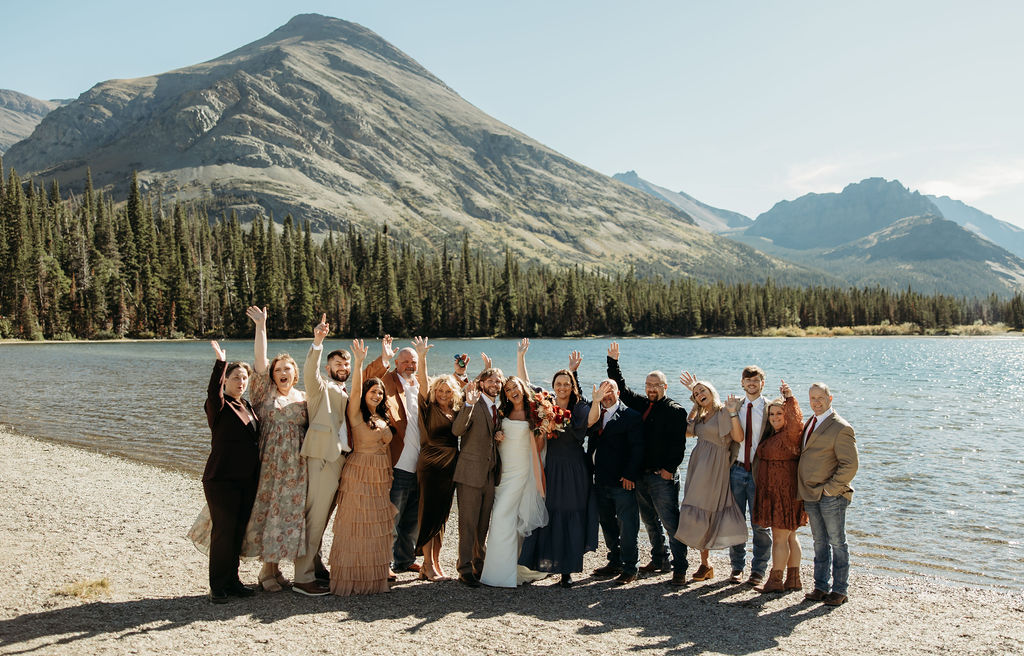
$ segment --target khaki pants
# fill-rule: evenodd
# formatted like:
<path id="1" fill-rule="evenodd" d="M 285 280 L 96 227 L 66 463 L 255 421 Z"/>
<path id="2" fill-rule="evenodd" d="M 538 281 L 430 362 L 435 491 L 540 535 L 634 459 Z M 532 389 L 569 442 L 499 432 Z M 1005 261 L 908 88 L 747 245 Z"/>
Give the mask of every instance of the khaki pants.
<path id="1" fill-rule="evenodd" d="M 341 454 L 337 460 L 332 462 L 317 458 L 305 458 L 307 470 L 307 489 L 305 513 L 307 542 L 305 553 L 294 561 L 295 568 L 294 581 L 298 583 L 308 583 L 314 581 L 314 561 L 320 550 L 322 539 L 337 494 L 342 469 L 346 459 L 345 454 Z"/>

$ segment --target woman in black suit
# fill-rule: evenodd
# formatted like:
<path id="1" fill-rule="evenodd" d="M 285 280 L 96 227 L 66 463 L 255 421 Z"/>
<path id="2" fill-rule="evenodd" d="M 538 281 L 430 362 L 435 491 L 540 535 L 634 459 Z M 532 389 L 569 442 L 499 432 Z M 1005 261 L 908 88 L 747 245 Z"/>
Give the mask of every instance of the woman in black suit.
<path id="1" fill-rule="evenodd" d="M 238 576 L 239 558 L 243 538 L 256 495 L 260 463 L 258 443 L 258 421 L 248 401 L 243 398 L 252 370 L 245 362 L 226 363 L 225 352 L 215 340 L 210 342 L 217 356 L 209 384 L 205 410 L 212 434 L 211 450 L 202 479 L 203 486 L 212 521 L 209 556 L 210 600 L 215 603 L 225 603 L 229 596 L 251 596 L 254 590 L 242 584 Z"/>

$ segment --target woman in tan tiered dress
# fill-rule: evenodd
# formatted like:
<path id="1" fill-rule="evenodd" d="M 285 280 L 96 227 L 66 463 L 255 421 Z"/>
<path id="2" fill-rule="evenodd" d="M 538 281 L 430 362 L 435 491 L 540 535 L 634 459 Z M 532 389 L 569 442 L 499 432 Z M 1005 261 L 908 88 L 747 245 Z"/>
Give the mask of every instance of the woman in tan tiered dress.
<path id="1" fill-rule="evenodd" d="M 783 381 L 780 387 L 782 397 L 768 404 L 768 423 L 757 450 L 756 494 L 752 520 L 754 524 L 772 529 L 773 563 L 771 572 L 762 592 L 780 592 L 786 590 L 798 590 L 802 588 L 799 573 L 801 550 L 795 530 L 807 523 L 808 519 L 797 491 L 797 468 L 801 449 L 802 415 L 800 408 L 788 385 Z M 783 582 L 783 568 L 787 577 Z"/>
<path id="2" fill-rule="evenodd" d="M 350 398 L 346 412 L 347 421 L 353 440 L 353 452 L 347 457 L 340 484 L 333 533 L 333 541 L 329 557 L 331 592 L 336 595 L 369 594 L 389 591 L 388 578 L 396 508 L 390 501 L 390 490 L 393 476 L 388 446 L 393 436 L 384 413 L 384 383 L 376 377 L 362 382 L 362 368 L 367 352 L 362 340 L 353 340 L 352 391 L 360 390 L 359 396 Z"/>

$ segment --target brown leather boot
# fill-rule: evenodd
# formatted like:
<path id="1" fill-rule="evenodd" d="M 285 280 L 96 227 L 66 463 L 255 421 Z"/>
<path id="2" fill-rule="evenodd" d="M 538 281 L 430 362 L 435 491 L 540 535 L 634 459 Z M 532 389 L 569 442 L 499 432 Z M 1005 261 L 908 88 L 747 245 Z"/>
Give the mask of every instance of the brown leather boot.
<path id="1" fill-rule="evenodd" d="M 784 587 L 785 591 L 796 590 L 801 590 L 802 586 L 800 578 L 800 571 L 799 567 L 788 567 Z"/>
<path id="2" fill-rule="evenodd" d="M 768 580 L 760 590 L 763 593 L 771 593 L 782 592 L 784 591 L 783 580 L 783 571 L 780 569 L 771 569 Z"/>

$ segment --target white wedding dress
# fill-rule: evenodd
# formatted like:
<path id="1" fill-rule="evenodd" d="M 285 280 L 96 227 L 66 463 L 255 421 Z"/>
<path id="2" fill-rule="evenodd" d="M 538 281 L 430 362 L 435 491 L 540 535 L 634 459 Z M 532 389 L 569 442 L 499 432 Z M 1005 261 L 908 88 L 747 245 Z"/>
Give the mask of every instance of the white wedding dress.
<path id="1" fill-rule="evenodd" d="M 537 477 L 537 472 L 543 471 L 543 464 L 534 447 L 532 434 L 527 421 L 505 419 L 500 424 L 505 436 L 498 446 L 501 460 L 501 479 L 496 489 L 486 547 L 484 563 L 480 581 L 489 586 L 514 588 L 520 583 L 518 561 L 523 538 L 539 527 L 546 525 L 548 518 L 545 501 Z"/>

